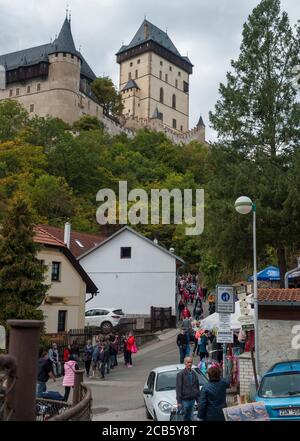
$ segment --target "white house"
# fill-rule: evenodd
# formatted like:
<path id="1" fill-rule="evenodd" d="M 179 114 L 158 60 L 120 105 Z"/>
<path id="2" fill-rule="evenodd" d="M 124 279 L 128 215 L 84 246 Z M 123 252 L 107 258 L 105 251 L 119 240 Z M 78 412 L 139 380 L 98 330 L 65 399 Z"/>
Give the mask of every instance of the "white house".
<path id="1" fill-rule="evenodd" d="M 126 314 L 150 314 L 150 307 L 172 307 L 172 312 L 175 316 L 176 273 L 178 267 L 185 263 L 182 259 L 127 226 L 126 226 L 77 258 L 81 265 L 98 288 L 100 293 L 87 304 L 89 309 L 100 307 L 111 307 L 122 308 Z"/>

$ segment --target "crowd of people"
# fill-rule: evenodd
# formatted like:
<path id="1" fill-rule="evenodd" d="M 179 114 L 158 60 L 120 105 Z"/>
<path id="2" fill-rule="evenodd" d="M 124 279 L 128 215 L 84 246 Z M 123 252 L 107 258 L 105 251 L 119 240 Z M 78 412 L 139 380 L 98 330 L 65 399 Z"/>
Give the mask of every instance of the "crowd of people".
<path id="1" fill-rule="evenodd" d="M 137 352 L 136 342 L 133 333 L 129 332 L 121 336 L 113 332 L 109 334 L 96 336 L 93 345 L 91 340 L 88 340 L 83 348 L 81 349 L 76 339 L 63 350 L 63 361 L 60 360 L 58 348 L 55 342 L 48 350 L 40 349 L 38 364 L 37 391 L 37 397 L 46 397 L 47 387 L 47 383 L 50 378 L 54 381 L 63 375 L 63 385 L 65 389 L 63 400 L 68 401 L 71 388 L 74 387 L 75 379 L 75 371 L 79 369 L 80 364 L 83 363 L 85 371 L 86 377 L 94 377 L 98 376 L 103 379 L 109 374 L 111 370 L 118 366 L 118 353 L 122 350 L 124 358 L 124 365 L 128 368 L 133 367 L 132 358 L 132 354 Z"/>

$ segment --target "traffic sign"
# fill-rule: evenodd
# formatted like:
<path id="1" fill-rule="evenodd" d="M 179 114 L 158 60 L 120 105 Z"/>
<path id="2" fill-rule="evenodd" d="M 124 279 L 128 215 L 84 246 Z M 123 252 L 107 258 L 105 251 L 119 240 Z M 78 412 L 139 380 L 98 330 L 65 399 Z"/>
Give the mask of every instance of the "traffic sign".
<path id="1" fill-rule="evenodd" d="M 235 309 L 234 288 L 233 286 L 217 285 L 216 288 L 216 312 L 221 313 L 234 313 Z"/>
<path id="2" fill-rule="evenodd" d="M 252 315 L 243 315 L 239 317 L 238 320 L 242 325 L 254 325 L 254 316 Z"/>
<path id="3" fill-rule="evenodd" d="M 230 325 L 231 317 L 229 313 L 220 313 L 219 316 L 219 331 L 230 331 Z"/>
<path id="4" fill-rule="evenodd" d="M 242 324 L 242 329 L 243 331 L 247 331 L 254 330 L 254 324 Z"/>
<path id="5" fill-rule="evenodd" d="M 217 343 L 233 343 L 233 331 L 220 331 L 219 329 L 217 336 Z"/>

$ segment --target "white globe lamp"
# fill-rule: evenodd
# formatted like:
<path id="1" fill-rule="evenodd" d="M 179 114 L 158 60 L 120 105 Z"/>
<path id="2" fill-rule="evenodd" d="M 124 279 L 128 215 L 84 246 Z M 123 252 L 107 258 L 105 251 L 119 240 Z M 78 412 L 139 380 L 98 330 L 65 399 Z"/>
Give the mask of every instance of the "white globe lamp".
<path id="1" fill-rule="evenodd" d="M 253 208 L 253 203 L 251 199 L 249 197 L 245 196 L 240 196 L 235 202 L 235 208 L 238 213 L 243 214 L 247 214 L 251 212 Z"/>

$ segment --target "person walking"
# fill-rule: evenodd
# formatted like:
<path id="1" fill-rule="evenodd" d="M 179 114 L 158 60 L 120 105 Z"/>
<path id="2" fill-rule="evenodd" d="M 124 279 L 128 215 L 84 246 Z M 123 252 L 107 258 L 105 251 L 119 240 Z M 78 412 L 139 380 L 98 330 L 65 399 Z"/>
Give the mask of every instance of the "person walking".
<path id="1" fill-rule="evenodd" d="M 192 421 L 193 411 L 195 401 L 199 402 L 200 388 L 199 381 L 196 373 L 192 369 L 192 357 L 186 357 L 184 360 L 185 368 L 177 374 L 176 379 L 176 393 L 177 407 L 183 411 L 184 419 L 186 421 Z"/>
<path id="2" fill-rule="evenodd" d="M 78 344 L 76 339 L 74 340 L 73 341 L 70 350 L 71 355 L 75 356 L 74 357 L 74 360 L 79 361 L 80 355 L 80 348 Z"/>
<path id="3" fill-rule="evenodd" d="M 93 354 L 94 349 L 92 345 L 91 340 L 88 340 L 86 345 L 84 348 L 83 356 L 83 360 L 85 365 L 86 373 L 87 377 L 89 377 Z"/>
<path id="4" fill-rule="evenodd" d="M 72 354 L 69 355 L 69 359 L 64 365 L 64 370 L 65 372 L 62 385 L 65 387 L 65 391 L 63 401 L 67 402 L 70 394 L 71 387 L 74 387 L 75 379 L 75 370 L 79 369 L 77 362 L 77 360 L 75 360 L 75 356 Z"/>
<path id="5" fill-rule="evenodd" d="M 127 367 L 129 368 L 133 366 L 132 363 L 132 354 L 134 351 L 135 343 L 135 339 L 132 332 L 130 330 L 129 335 L 127 340 L 126 349 L 126 355 Z"/>
<path id="6" fill-rule="evenodd" d="M 187 340 L 186 331 L 183 329 L 182 328 L 180 332 L 177 336 L 177 338 L 176 343 L 179 349 L 180 364 L 181 363 L 183 363 L 186 356 L 187 350 Z"/>
<path id="7" fill-rule="evenodd" d="M 202 334 L 200 338 L 200 342 L 198 339 L 199 350 L 200 360 L 201 360 L 209 355 L 207 350 L 208 340 L 208 332 L 206 329 Z"/>
<path id="8" fill-rule="evenodd" d="M 38 362 L 37 388 L 37 392 L 36 393 L 37 397 L 40 397 L 42 393 L 46 392 L 47 388 L 46 384 L 50 377 L 55 383 L 56 379 L 56 378 L 53 372 L 53 366 L 51 361 L 49 360 L 48 351 L 44 350 L 41 350 L 39 355 L 40 355 Z"/>
<path id="9" fill-rule="evenodd" d="M 119 338 L 117 334 L 111 333 L 110 336 L 110 349 L 111 365 L 111 369 L 112 369 L 118 365 L 117 358 L 117 356 L 119 348 Z"/>
<path id="10" fill-rule="evenodd" d="M 183 319 L 188 318 L 192 317 L 191 316 L 191 314 L 188 308 L 185 306 L 185 308 L 183 310 L 182 315 Z"/>
<path id="11" fill-rule="evenodd" d="M 54 374 L 57 378 L 61 376 L 61 364 L 59 360 L 59 355 L 56 343 L 53 343 L 51 348 L 49 348 L 48 352 L 48 356 L 50 361 L 52 364 L 53 368 L 53 372 Z"/>
<path id="12" fill-rule="evenodd" d="M 198 409 L 198 419 L 205 421 L 226 421 L 223 412 L 223 408 L 227 407 L 226 402 L 226 390 L 230 385 L 230 381 L 226 379 L 221 378 L 221 372 L 220 368 L 216 367 L 210 367 L 207 371 L 209 382 L 203 385 L 200 394 Z"/>
<path id="13" fill-rule="evenodd" d="M 182 320 L 182 313 L 185 307 L 184 303 L 182 299 L 181 298 L 178 304 L 178 310 L 179 316 L 179 320 Z"/>

